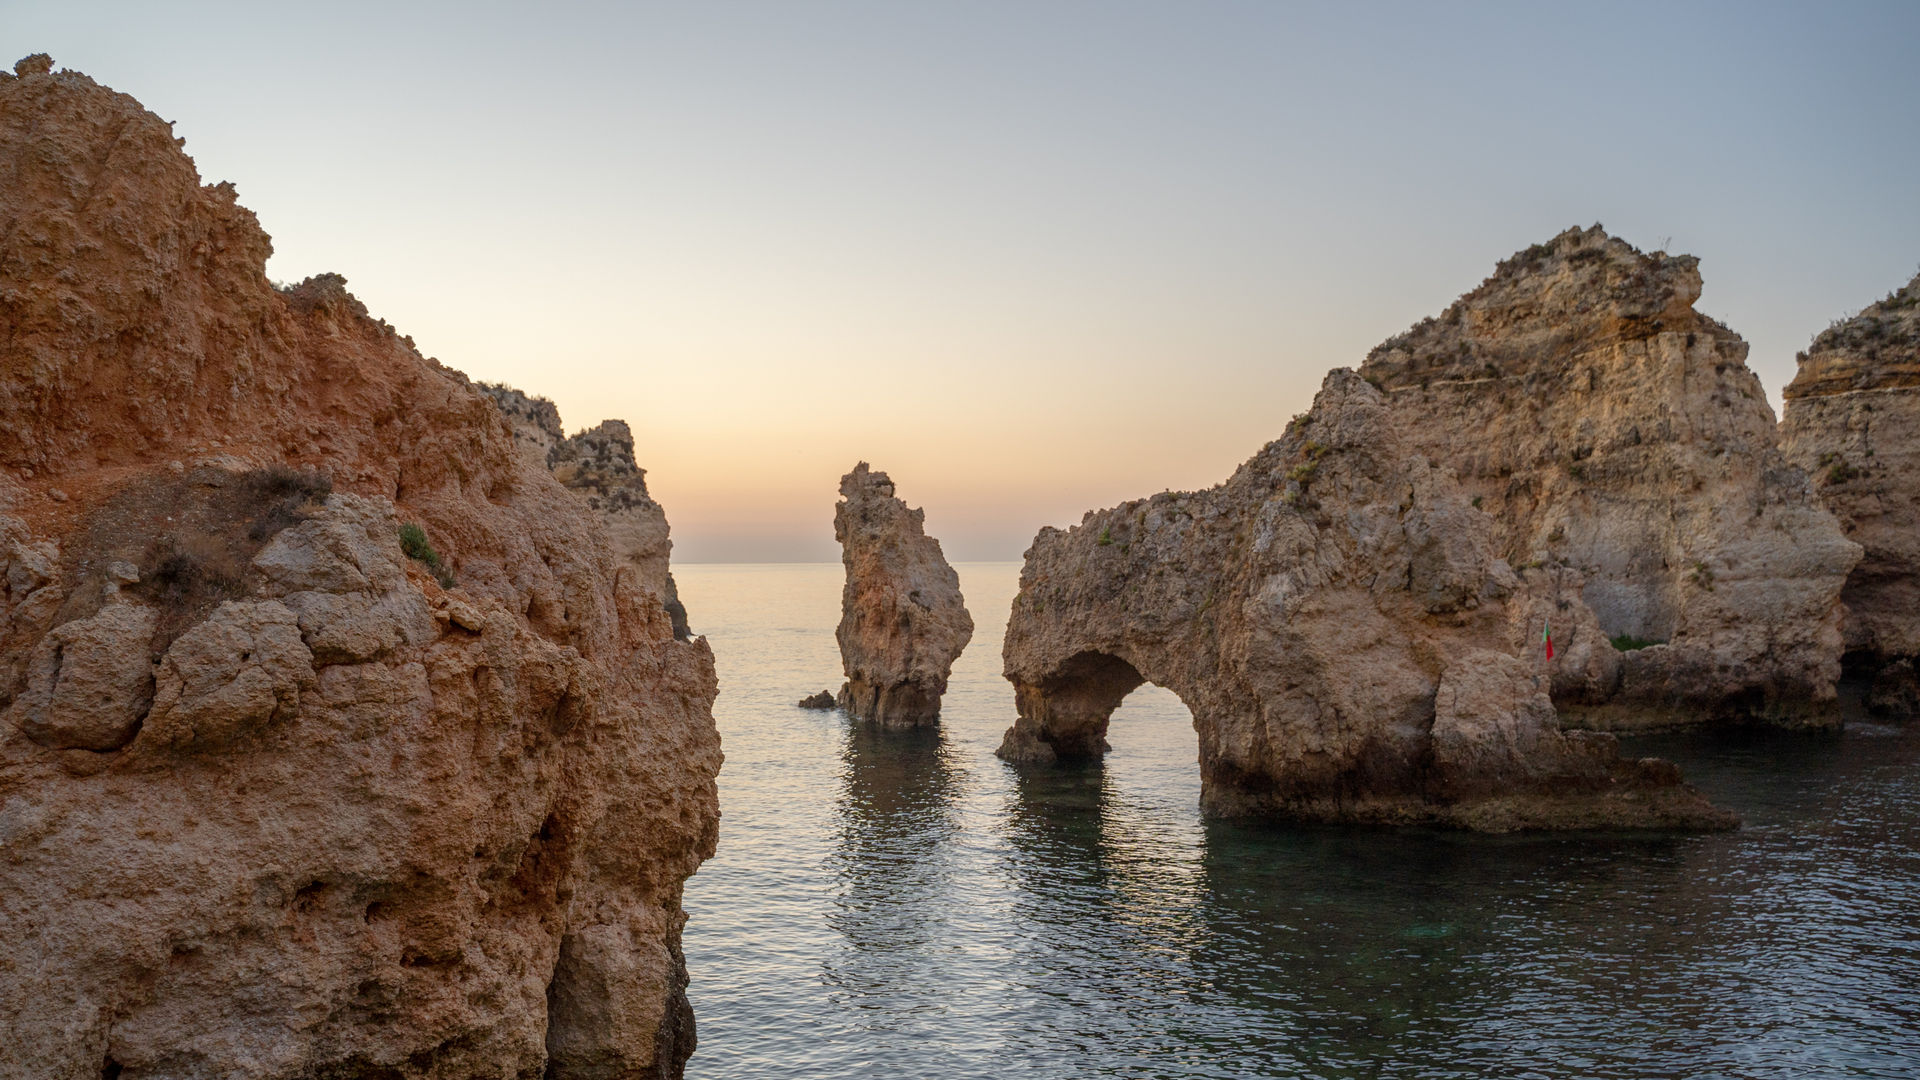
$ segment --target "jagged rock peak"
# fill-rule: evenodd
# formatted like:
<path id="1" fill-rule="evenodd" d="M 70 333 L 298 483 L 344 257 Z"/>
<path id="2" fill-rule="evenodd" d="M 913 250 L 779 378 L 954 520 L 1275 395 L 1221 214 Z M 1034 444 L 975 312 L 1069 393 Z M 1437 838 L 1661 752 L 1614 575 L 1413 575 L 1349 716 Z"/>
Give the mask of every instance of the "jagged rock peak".
<path id="1" fill-rule="evenodd" d="M 1003 658 L 1019 712 L 998 753 L 1015 762 L 1040 763 L 1102 755 L 1110 713 L 1143 680 L 1173 690 L 1191 710 L 1199 740 L 1203 806 L 1210 814 L 1376 823 L 1429 822 L 1475 828 L 1724 826 L 1730 819 L 1680 782 L 1676 772 L 1619 760 L 1610 737 L 1560 732 L 1545 692 L 1561 664 L 1585 671 L 1597 643 L 1576 591 L 1537 567 L 1519 575 L 1493 553 L 1490 519 L 1471 505 L 1450 474 L 1408 448 L 1381 393 L 1348 368 L 1330 372 L 1312 408 L 1218 487 L 1199 492 L 1165 493 L 1092 513 L 1071 530 L 1042 529 L 1029 549 L 1010 616 Z M 1535 644 L 1551 617 L 1566 657 L 1549 662 Z"/>
<path id="2" fill-rule="evenodd" d="M 1483 378 L 1533 367 L 1543 352 L 1590 349 L 1620 338 L 1640 338 L 1664 331 L 1709 332 L 1732 364 L 1744 361 L 1745 345 L 1721 324 L 1693 310 L 1702 286 L 1697 257 L 1642 252 L 1596 226 L 1570 229 L 1501 261 L 1492 275 L 1441 313 L 1380 344 L 1369 354 L 1363 372 L 1390 387 L 1447 378 Z"/>
<path id="3" fill-rule="evenodd" d="M 836 505 L 835 534 L 842 547 L 846 578 L 843 590 L 843 616 L 836 633 L 847 679 L 837 700 L 851 717 L 891 727 L 913 727 L 936 722 L 953 663 L 971 638 L 973 622 L 960 591 L 958 576 L 945 559 L 937 540 L 924 534 L 924 511 L 910 508 L 894 494 L 895 487 L 889 476 L 861 462 L 840 480 L 841 501 Z"/>
<path id="4" fill-rule="evenodd" d="M 658 593 L 679 638 L 692 634 L 670 568 L 672 541 L 664 508 L 650 496 L 645 481 L 646 471 L 635 463 L 635 442 L 630 426 L 623 420 L 609 420 L 567 438 L 556 406 L 545 397 L 533 397 L 505 384 L 479 383 L 477 387 L 495 402 L 512 429 L 516 447 L 527 461 L 549 471 L 565 486 L 581 495 L 606 524 L 618 555 L 637 569 L 644 583 Z"/>
<path id="5" fill-rule="evenodd" d="M 667 613 L 616 557 L 603 524 L 545 469 L 523 459 L 500 412 L 461 375 L 423 357 L 326 274 L 282 291 L 265 278 L 268 238 L 228 185 L 203 185 L 169 126 L 130 98 L 34 56 L 0 82 L 0 473 L 0 938 L 14 962 L 0 963 L 0 1074 L 11 1076 L 429 1077 L 679 1075 L 694 1040 L 680 942 L 682 883 L 713 849 L 718 823 L 714 660 L 704 642 L 676 641 Z"/>
<path id="6" fill-rule="evenodd" d="M 1670 725 L 1709 719 L 1760 720 L 1794 726 L 1838 723 L 1835 683 L 1840 673 L 1840 586 L 1858 555 L 1798 471 L 1777 452 L 1774 417 L 1758 378 L 1746 366 L 1747 344 L 1728 327 L 1692 309 L 1702 287 L 1696 259 L 1643 253 L 1595 228 L 1569 230 L 1505 261 L 1491 278 L 1444 311 L 1371 351 L 1361 372 L 1386 393 L 1402 432 L 1423 453 L 1452 472 L 1493 520 L 1495 548 L 1513 564 L 1569 567 L 1584 580 L 1583 593 L 1606 635 L 1655 644 L 1626 653 L 1614 688 L 1589 684 L 1574 698 L 1555 688 L 1562 715 L 1599 726 Z"/>
<path id="7" fill-rule="evenodd" d="M 1889 711 L 1911 711 L 1912 692 L 1893 688 L 1913 683 L 1911 658 L 1920 657 L 1920 279 L 1919 275 L 1900 290 L 1819 334 L 1800 357 L 1796 377 L 1786 390 L 1781 432 L 1786 456 L 1813 476 L 1821 497 L 1865 551 L 1841 595 L 1847 606 L 1845 637 L 1848 649 L 1877 670 L 1888 687 L 1875 691 L 1872 699 L 1889 703 Z"/>

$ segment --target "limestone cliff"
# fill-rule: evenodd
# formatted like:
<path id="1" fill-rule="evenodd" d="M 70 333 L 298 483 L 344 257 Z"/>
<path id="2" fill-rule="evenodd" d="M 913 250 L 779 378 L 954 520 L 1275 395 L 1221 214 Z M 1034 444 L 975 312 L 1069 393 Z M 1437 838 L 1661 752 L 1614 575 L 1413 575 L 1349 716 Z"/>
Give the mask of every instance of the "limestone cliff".
<path id="1" fill-rule="evenodd" d="M 837 701 L 851 717 L 893 727 L 917 726 L 936 722 L 953 663 L 970 639 L 974 626 L 960 593 L 958 577 L 945 559 L 938 541 L 924 534 L 924 512 L 900 501 L 888 475 L 861 462 L 840 481 L 841 501 L 836 505 L 835 534 L 842 547 L 845 572 L 842 619 L 836 632 L 847 680 Z"/>
<path id="2" fill-rule="evenodd" d="M 1912 712 L 1912 661 L 1920 656 L 1920 275 L 1903 288 L 1820 334 L 1799 358 L 1798 373 L 1786 389 L 1781 432 L 1786 456 L 1813 476 L 1817 490 L 1865 553 L 1841 592 L 1848 611 L 1845 629 L 1847 648 L 1885 672 L 1880 696 L 1898 711 Z"/>
<path id="3" fill-rule="evenodd" d="M 1682 723 L 1714 718 L 1759 719 L 1791 726 L 1837 724 L 1836 682 L 1842 653 L 1840 588 L 1860 553 L 1816 497 L 1805 475 L 1778 453 L 1772 412 L 1756 376 L 1744 365 L 1748 346 L 1727 327 L 1693 309 L 1702 284 L 1694 257 L 1639 252 L 1595 227 L 1568 231 L 1501 264 L 1492 277 L 1444 311 L 1374 349 L 1360 370 L 1384 392 L 1412 447 L 1457 475 L 1465 492 L 1494 518 L 1494 549 L 1513 564 L 1569 567 L 1584 578 L 1582 593 L 1606 636 L 1639 639 L 1618 660 L 1616 682 L 1555 690 L 1563 713 L 1598 727 Z"/>
<path id="4" fill-rule="evenodd" d="M 516 446 L 532 462 L 551 471 L 565 486 L 579 493 L 602 518 L 618 558 L 638 569 L 643 584 L 655 591 L 672 619 L 676 638 L 692 636 L 670 567 L 672 545 L 665 509 L 647 493 L 644 470 L 636 464 L 631 427 L 622 420 L 607 420 L 570 438 L 564 434 L 557 409 L 548 399 L 532 397 L 505 385 L 480 383 L 478 387 L 494 400 L 513 428 Z"/>
<path id="5" fill-rule="evenodd" d="M 525 462 L 501 413 L 461 375 L 425 358 L 326 275 L 277 291 L 263 274 L 270 241 L 229 185 L 204 186 L 167 125 L 130 98 L 34 56 L 0 87 L 0 703 L 0 1077 L 39 1080 L 187 1077 L 650 1077 L 678 1075 L 694 1039 L 679 948 L 682 882 L 712 849 L 717 826 L 713 659 L 704 642 L 682 642 L 639 570 L 616 559 L 604 527 L 548 471 Z"/>
<path id="6" fill-rule="evenodd" d="M 1312 409 L 1220 486 L 1203 492 L 1166 493 L 1092 513 L 1070 530 L 1042 529 L 1027 554 L 1004 648 L 1005 674 L 1015 686 L 1019 717 L 999 752 L 1012 761 L 1043 762 L 1102 754 L 1110 712 L 1143 680 L 1172 689 L 1191 710 L 1199 737 L 1203 805 L 1212 814 L 1376 823 L 1430 822 L 1469 827 L 1720 827 L 1731 823 L 1662 763 L 1619 760 L 1611 735 L 1559 731 L 1546 691 L 1556 667 L 1536 644 L 1547 618 L 1573 632 L 1592 618 L 1547 575 L 1523 581 L 1495 552 L 1493 521 L 1471 505 L 1452 477 L 1404 444 L 1381 393 L 1346 368 L 1331 372 Z M 1584 657 L 1561 660 L 1586 675 Z"/>

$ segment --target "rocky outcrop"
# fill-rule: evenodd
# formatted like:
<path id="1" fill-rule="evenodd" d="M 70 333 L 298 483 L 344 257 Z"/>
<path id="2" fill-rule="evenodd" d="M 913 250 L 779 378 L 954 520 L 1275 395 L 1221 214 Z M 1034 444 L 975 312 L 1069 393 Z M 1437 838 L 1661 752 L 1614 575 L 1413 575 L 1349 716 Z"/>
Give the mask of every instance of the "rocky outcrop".
<path id="1" fill-rule="evenodd" d="M 892 727 L 912 727 L 936 722 L 953 663 L 971 638 L 973 623 L 960 594 L 958 576 L 946 562 L 938 541 L 924 534 L 924 512 L 898 499 L 891 478 L 862 462 L 842 478 L 834 525 L 846 572 L 842 618 L 836 632 L 847 680 L 837 702 L 853 718 Z"/>
<path id="2" fill-rule="evenodd" d="M 1875 696 L 1892 703 L 1906 700 L 1893 684 L 1912 679 L 1912 666 L 1896 667 L 1904 659 L 1920 658 L 1920 276 L 1901 289 L 1819 335 L 1800 357 L 1796 376 L 1786 389 L 1781 432 L 1785 456 L 1812 475 L 1818 493 L 1865 551 L 1841 594 L 1848 610 L 1844 633 L 1847 648 L 1876 670 L 1886 666 L 1891 684 Z"/>
<path id="3" fill-rule="evenodd" d="M 1842 654 L 1840 588 L 1859 555 L 1798 470 L 1776 450 L 1773 416 L 1757 377 L 1744 365 L 1748 345 L 1725 326 L 1693 309 L 1702 284 L 1694 257 L 1643 253 L 1595 228 L 1570 230 L 1501 264 L 1492 277 L 1443 312 L 1373 350 L 1360 370 L 1385 393 L 1411 447 L 1456 474 L 1465 493 L 1494 519 L 1494 548 L 1515 566 L 1567 567 L 1584 579 L 1580 590 L 1604 634 L 1639 646 L 1614 659 L 1615 676 L 1554 689 L 1562 715 L 1596 727 L 1664 725 L 1719 718 L 1815 727 L 1839 722 L 1835 689 Z"/>
<path id="4" fill-rule="evenodd" d="M 646 1076 L 678 1076 L 694 1039 L 679 948 L 682 882 L 712 850 L 717 826 L 713 662 L 705 642 L 681 642 L 640 569 L 616 557 L 604 526 L 548 470 L 525 463 L 500 412 L 462 376 L 422 356 L 327 275 L 279 291 L 263 275 L 270 242 L 227 185 L 203 186 L 168 125 L 125 96 L 33 57 L 0 83 L 0 532 L 0 1047 L 0 1078 Z"/>
<path id="5" fill-rule="evenodd" d="M 638 569 L 642 583 L 656 592 L 672 620 L 676 636 L 683 639 L 692 636 L 669 564 L 672 546 L 665 509 L 648 494 L 644 470 L 636 464 L 631 427 L 622 420 L 608 420 L 568 438 L 564 433 L 557 408 L 548 399 L 531 397 L 509 386 L 481 383 L 478 387 L 492 398 L 512 426 L 516 445 L 528 460 L 551 471 L 567 487 L 579 493 L 602 518 L 618 557 Z"/>
<path id="6" fill-rule="evenodd" d="M 823 690 L 803 698 L 796 703 L 799 708 L 822 711 L 835 709 L 838 705 L 835 694 L 829 690 Z"/>
<path id="7" fill-rule="evenodd" d="M 1203 492 L 1165 493 L 1089 514 L 1075 529 L 1042 529 L 1027 554 L 1005 641 L 1005 674 L 1015 686 L 1019 718 L 998 753 L 1011 761 L 1040 763 L 1101 755 L 1111 710 L 1144 680 L 1173 690 L 1191 710 L 1199 737 L 1203 808 L 1212 814 L 1388 824 L 1424 822 L 1487 829 L 1582 827 L 1721 827 L 1731 823 L 1662 763 L 1619 760 L 1611 735 L 1560 732 L 1547 691 L 1557 669 L 1537 645 L 1546 617 L 1580 635 L 1593 633 L 1573 583 L 1530 571 L 1524 580 L 1495 553 L 1494 522 L 1472 505 L 1451 476 L 1405 445 L 1381 393 L 1347 368 L 1331 372 L 1312 409 L 1220 486 Z M 1588 678 L 1587 662 L 1569 656 L 1576 678 Z"/>

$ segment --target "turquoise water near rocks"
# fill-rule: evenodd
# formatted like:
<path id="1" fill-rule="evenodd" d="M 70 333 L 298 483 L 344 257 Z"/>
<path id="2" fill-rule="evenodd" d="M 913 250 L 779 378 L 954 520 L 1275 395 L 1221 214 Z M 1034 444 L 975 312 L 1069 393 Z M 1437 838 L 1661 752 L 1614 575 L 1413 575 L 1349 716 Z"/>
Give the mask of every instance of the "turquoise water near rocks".
<path id="1" fill-rule="evenodd" d="M 1020 772 L 991 756 L 1014 711 L 998 652 L 1018 563 L 957 566 L 978 630 L 957 666 L 938 733 L 890 735 L 853 729 L 841 715 L 796 709 L 795 700 L 841 681 L 834 640 L 842 572 L 836 564 L 676 567 L 693 628 L 714 644 L 722 689 L 715 711 L 725 743 L 719 851 L 687 885 L 685 946 L 700 1042 L 687 1075 L 705 1080 L 757 1077 L 1920 1077 L 1920 729 L 1855 722 L 1844 735 L 1721 735 L 1634 740 L 1631 750 L 1676 758 L 1696 784 L 1747 820 L 1740 832 L 1710 836 L 1486 836 L 1205 822 L 1199 815 L 1195 738 L 1186 709 L 1167 691 L 1143 686 L 1116 713 L 1103 766 Z"/>

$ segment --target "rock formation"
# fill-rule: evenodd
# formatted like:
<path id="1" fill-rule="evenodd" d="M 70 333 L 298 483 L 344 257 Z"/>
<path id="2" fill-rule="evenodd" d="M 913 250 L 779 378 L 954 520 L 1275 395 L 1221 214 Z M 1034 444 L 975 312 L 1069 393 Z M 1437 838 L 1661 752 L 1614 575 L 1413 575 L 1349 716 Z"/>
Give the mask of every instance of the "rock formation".
<path id="1" fill-rule="evenodd" d="M 1312 409 L 1216 489 L 1164 494 L 1092 513 L 1070 530 L 1042 529 L 1027 554 L 1004 645 L 1005 674 L 1015 685 L 1019 718 L 998 752 L 1009 760 L 1040 763 L 1102 754 L 1109 714 L 1143 680 L 1172 689 L 1191 710 L 1199 737 L 1203 806 L 1211 814 L 1375 823 L 1427 822 L 1488 829 L 1535 827 L 1722 827 L 1731 823 L 1661 762 L 1619 760 L 1611 735 L 1559 731 L 1546 690 L 1552 665 L 1537 645 L 1544 617 L 1591 637 L 1591 616 L 1547 574 L 1523 580 L 1495 553 L 1493 521 L 1472 506 L 1451 476 L 1405 445 L 1381 393 L 1348 368 L 1331 372 Z"/>
<path id="2" fill-rule="evenodd" d="M 565 435 L 554 403 L 503 385 L 481 383 L 477 386 L 492 398 L 513 427 L 516 446 L 532 463 L 549 470 L 567 487 L 581 494 L 602 518 L 618 558 L 638 569 L 642 583 L 656 592 L 672 620 L 676 637 L 683 639 L 692 636 L 669 564 L 672 545 L 665 509 L 648 494 L 644 470 L 636 465 L 631 427 L 622 420 L 607 420 L 570 438 Z"/>
<path id="3" fill-rule="evenodd" d="M 890 478 L 861 462 L 840 483 L 841 501 L 836 505 L 835 534 L 842 547 L 845 576 L 842 618 L 836 633 L 847 678 L 837 702 L 855 720 L 871 720 L 888 727 L 910 727 L 936 722 L 953 663 L 971 638 L 973 623 L 960 594 L 958 576 L 946 562 L 938 541 L 924 534 L 924 511 L 910 508 L 896 496 Z"/>
<path id="4" fill-rule="evenodd" d="M 1797 375 L 1786 389 L 1781 431 L 1786 457 L 1811 474 L 1821 497 L 1865 551 L 1841 594 L 1847 608 L 1845 646 L 1882 674 L 1872 697 L 1893 712 L 1912 712 L 1913 659 L 1920 658 L 1920 275 L 1903 288 L 1817 336 L 1807 352 L 1800 354 Z"/>
<path id="5" fill-rule="evenodd" d="M 327 275 L 278 291 L 263 274 L 270 241 L 229 185 L 203 186 L 168 125 L 125 96 L 34 56 L 0 84 L 0 604 L 0 1078 L 651 1077 L 678 1075 L 694 1039 L 679 948 L 682 882 L 712 850 L 717 826 L 713 661 L 705 642 L 681 642 L 641 572 L 615 558 L 604 527 L 546 470 L 525 463 L 500 412 L 462 376 L 421 355 Z"/>
<path id="6" fill-rule="evenodd" d="M 833 692 L 829 690 L 823 690 L 799 700 L 796 704 L 798 708 L 823 711 L 834 709 L 838 707 L 838 702 Z"/>
<path id="7" fill-rule="evenodd" d="M 1694 257 L 1641 253 L 1595 228 L 1570 230 L 1501 264 L 1492 277 L 1444 311 L 1374 349 L 1361 370 L 1387 397 L 1410 445 L 1456 475 L 1467 495 L 1494 517 L 1494 549 L 1516 566 L 1571 567 L 1603 633 L 1637 647 L 1618 656 L 1614 681 L 1554 689 L 1563 716 L 1594 726 L 1662 725 L 1720 718 L 1815 726 L 1839 722 L 1835 689 L 1842 653 L 1840 588 L 1858 555 L 1806 480 L 1777 450 L 1773 415 L 1757 378 L 1744 364 L 1747 345 L 1727 327 L 1693 309 L 1702 283 Z"/>

